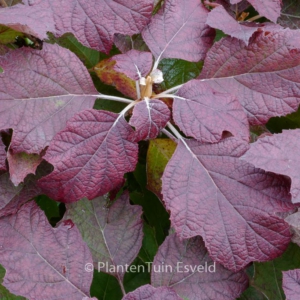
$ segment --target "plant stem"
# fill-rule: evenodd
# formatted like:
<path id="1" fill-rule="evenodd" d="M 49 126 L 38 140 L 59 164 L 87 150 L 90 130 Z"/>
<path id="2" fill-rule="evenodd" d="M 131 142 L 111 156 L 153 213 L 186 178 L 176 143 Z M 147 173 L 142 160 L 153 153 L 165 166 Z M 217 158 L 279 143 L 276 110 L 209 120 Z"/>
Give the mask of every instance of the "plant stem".
<path id="1" fill-rule="evenodd" d="M 255 16 L 246 20 L 246 22 L 252 22 L 263 17 L 264 16 L 258 15 Z"/>
<path id="2" fill-rule="evenodd" d="M 110 100 L 115 101 L 127 103 L 131 103 L 135 101 L 133 100 L 132 100 L 120 97 L 107 95 L 103 94 L 99 94 L 97 95 L 93 95 L 96 96 L 98 98 Z"/>
<path id="3" fill-rule="evenodd" d="M 155 96 L 160 96 L 162 94 L 166 94 L 170 93 L 174 91 L 176 91 L 181 88 L 184 84 L 180 84 L 182 85 L 179 85 L 167 90 L 160 94 L 159 94 Z"/>
<path id="4" fill-rule="evenodd" d="M 169 122 L 168 121 L 167 125 L 172 132 L 178 139 L 183 140 L 183 137 L 181 135 L 173 125 Z"/>
<path id="5" fill-rule="evenodd" d="M 120 113 L 120 116 L 124 116 L 128 110 L 129 110 L 137 104 L 139 102 L 134 101 L 130 101 L 132 102 L 124 108 Z"/>
<path id="6" fill-rule="evenodd" d="M 167 130 L 166 129 L 162 129 L 162 132 L 172 140 L 176 143 L 178 142 L 176 138 Z"/>
<path id="7" fill-rule="evenodd" d="M 3 8 L 4 7 L 8 7 L 7 2 L 6 4 L 5 0 L 0 0 L 0 2 Z"/>
<path id="8" fill-rule="evenodd" d="M 139 81 L 136 81 L 136 86 L 137 98 L 140 99 L 141 95 Z"/>

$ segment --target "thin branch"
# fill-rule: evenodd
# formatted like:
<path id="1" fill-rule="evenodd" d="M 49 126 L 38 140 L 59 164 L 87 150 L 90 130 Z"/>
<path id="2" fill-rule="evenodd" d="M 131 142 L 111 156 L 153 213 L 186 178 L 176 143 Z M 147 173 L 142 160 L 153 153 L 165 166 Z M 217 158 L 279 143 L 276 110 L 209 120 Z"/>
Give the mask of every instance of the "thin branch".
<path id="1" fill-rule="evenodd" d="M 264 16 L 258 15 L 255 16 L 246 20 L 246 22 L 252 22 L 263 17 Z"/>
<path id="2" fill-rule="evenodd" d="M 120 116 L 124 116 L 125 116 L 126 112 L 128 111 L 138 103 L 137 101 L 131 101 L 131 103 L 124 108 L 120 113 L 120 115 L 118 118 L 119 119 Z"/>
<path id="3" fill-rule="evenodd" d="M 127 103 L 131 103 L 135 101 L 133 100 L 132 100 L 120 97 L 107 95 L 101 94 L 97 94 L 99 95 L 92 95 L 95 96 L 98 98 L 110 100 L 115 101 Z"/>
<path id="4" fill-rule="evenodd" d="M 178 139 L 183 140 L 183 137 L 181 135 L 173 125 L 169 122 L 168 121 L 167 125 L 172 132 Z"/>
<path id="5" fill-rule="evenodd" d="M 167 90 L 163 92 L 163 94 L 167 94 L 172 92 L 175 91 L 179 90 L 184 84 L 183 84 L 176 86 Z"/>
<path id="6" fill-rule="evenodd" d="M 281 13 L 281 15 L 293 18 L 300 18 L 300 16 L 292 15 L 284 13 Z"/>
<path id="7" fill-rule="evenodd" d="M 162 133 L 163 133 L 176 143 L 178 142 L 176 138 L 167 130 L 166 129 L 162 129 Z"/>
<path id="8" fill-rule="evenodd" d="M 140 99 L 141 95 L 139 81 L 136 81 L 136 86 L 137 98 Z"/>

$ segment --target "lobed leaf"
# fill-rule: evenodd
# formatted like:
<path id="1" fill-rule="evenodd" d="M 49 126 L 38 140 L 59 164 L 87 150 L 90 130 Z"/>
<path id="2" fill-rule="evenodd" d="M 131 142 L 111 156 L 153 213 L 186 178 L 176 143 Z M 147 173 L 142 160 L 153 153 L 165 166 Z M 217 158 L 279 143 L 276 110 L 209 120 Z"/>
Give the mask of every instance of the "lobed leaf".
<path id="1" fill-rule="evenodd" d="M 295 203 L 300 202 L 300 184 L 299 171 L 300 163 L 297 155 L 299 147 L 300 129 L 293 130 L 285 130 L 280 134 L 276 134 L 259 139 L 256 143 L 252 144 L 250 148 L 242 158 L 243 159 L 259 168 L 276 173 L 285 175 L 290 177 L 292 182 L 291 185 L 291 189 L 292 201 Z"/>
<path id="2" fill-rule="evenodd" d="M 227 37 L 216 43 L 213 46 L 207 55 L 200 78 L 205 79 L 211 86 L 215 90 L 224 93 L 228 93 L 236 97 L 241 103 L 248 116 L 250 123 L 254 125 L 261 124 L 265 124 L 271 117 L 284 115 L 296 111 L 299 105 L 300 93 L 298 81 L 300 69 L 300 45 L 299 43 L 300 33 L 296 31 L 275 29 L 266 27 L 266 31 L 262 31 L 255 34 L 248 46 L 238 40 Z"/>
<path id="3" fill-rule="evenodd" d="M 86 110 L 76 115 L 68 121 L 67 128 L 56 135 L 49 147 L 44 159 L 54 166 L 54 171 L 49 175 L 43 178 L 39 181 L 40 185 L 47 194 L 53 199 L 67 203 L 71 203 L 85 197 L 92 199 L 100 195 L 103 195 L 118 185 L 123 179 L 124 173 L 133 171 L 137 162 L 138 146 L 134 141 L 134 131 L 125 120 L 123 116 L 111 112 L 92 110 Z"/>
<path id="4" fill-rule="evenodd" d="M 283 286 L 284 292 L 286 296 L 286 300 L 298 300 L 300 291 L 300 269 L 294 269 L 296 270 L 291 270 L 284 272 L 283 273 Z"/>
<path id="5" fill-rule="evenodd" d="M 146 99 L 139 102 L 134 107 L 132 116 L 129 122 L 130 125 L 136 127 L 136 132 L 137 140 L 144 140 L 153 139 L 157 137 L 160 132 L 166 125 L 170 118 L 171 113 L 168 107 L 165 103 L 160 100 L 156 99 Z"/>
<path id="6" fill-rule="evenodd" d="M 191 80 L 182 87 L 179 90 L 174 98 L 173 105 L 173 117 L 175 122 L 179 127 L 187 136 L 191 136 L 200 141 L 207 142 L 216 142 L 220 140 L 224 131 L 229 131 L 234 135 L 248 141 L 249 139 L 249 127 L 247 117 L 243 109 L 238 100 L 229 94 L 223 94 L 211 88 L 210 85 L 199 80 Z"/>
<path id="7" fill-rule="evenodd" d="M 240 295 L 248 286 L 248 276 L 242 271 L 234 273 L 217 264 L 209 257 L 203 241 L 200 237 L 182 241 L 174 234 L 166 238 L 164 242 L 160 247 L 152 265 L 151 281 L 155 287 L 166 286 L 170 287 L 176 291 L 178 295 L 185 299 L 194 300 L 199 300 L 216 299 L 221 300 L 234 299 Z"/>
<path id="8" fill-rule="evenodd" d="M 38 195 L 41 194 L 41 190 L 37 186 L 35 181 L 31 179 L 26 180 L 26 182 L 16 187 L 10 180 L 10 177 L 8 173 L 2 173 L 0 176 L 0 217 L 16 213 L 21 206 L 29 200 Z"/>
<path id="9" fill-rule="evenodd" d="M 92 258 L 88 248 L 81 238 L 79 231 L 70 220 L 62 223 L 56 228 L 52 228 L 43 212 L 38 208 L 34 201 L 24 204 L 17 214 L 6 217 L 0 219 L 1 232 L 0 237 L 1 250 L 0 253 L 0 263 L 6 268 L 6 273 L 3 284 L 11 292 L 15 294 L 24 296 L 30 300 L 39 299 L 59 300 L 68 299 L 81 300 L 85 297 L 89 299 L 89 291 L 92 280 L 92 273 L 86 272 L 84 268 L 86 263 L 92 262 Z"/>
<path id="10" fill-rule="evenodd" d="M 37 154 L 33 154 L 19 153 L 15 154 L 8 151 L 7 156 L 8 163 L 9 167 L 10 179 L 15 186 L 17 186 L 24 181 L 27 175 L 30 174 L 35 174 L 37 168 L 43 160 L 41 156 Z"/>
<path id="11" fill-rule="evenodd" d="M 55 25 L 53 16 L 52 12 L 38 5 L 31 7 L 26 5 L 18 4 L 11 7 L 1 8 L 0 11 L 0 24 L 4 25 L 13 29 L 16 31 L 25 33 L 29 35 L 32 35 L 41 39 L 47 39 L 47 32 L 55 32 Z"/>
<path id="12" fill-rule="evenodd" d="M 92 253 L 94 264 L 94 268 L 100 272 L 105 272 L 113 275 L 122 281 L 126 271 L 126 265 L 129 266 L 137 256 L 142 244 L 143 234 L 143 223 L 141 219 L 142 211 L 141 207 L 136 205 L 131 205 L 128 193 L 127 192 L 109 206 L 107 197 L 100 197 L 91 201 L 84 199 L 76 203 L 66 205 L 67 211 L 64 219 L 70 218 L 76 225 L 80 231 L 84 241 L 86 242 Z"/>
<path id="13" fill-rule="evenodd" d="M 152 54 L 149 52 L 142 52 L 135 50 L 131 50 L 123 54 L 116 55 L 112 57 L 112 60 L 116 61 L 116 64 L 114 65 L 114 69 L 118 72 L 124 73 L 125 75 L 134 80 L 138 80 L 142 77 L 146 77 L 151 70 L 152 64 Z"/>
<path id="14" fill-rule="evenodd" d="M 220 5 L 212 10 L 208 15 L 207 21 L 206 23 L 213 28 L 219 29 L 232 37 L 242 40 L 247 46 L 249 41 L 254 32 L 256 32 L 259 28 L 259 26 L 253 26 L 252 24 L 242 23 L 239 22 L 229 15 L 224 7 Z"/>
<path id="15" fill-rule="evenodd" d="M 197 0 L 184 1 L 178 0 L 169 0 L 164 2 L 163 6 L 156 15 L 152 16 L 150 23 L 146 25 L 142 33 L 143 38 L 153 54 L 158 61 L 164 58 L 178 58 L 196 62 L 204 58 L 207 51 L 212 44 L 214 37 L 214 31 L 205 24 L 208 12 L 208 10 Z"/>
<path id="16" fill-rule="evenodd" d="M 96 97 L 97 92 L 93 85 L 90 75 L 82 63 L 73 53 L 66 49 L 55 45 L 44 44 L 43 50 L 19 49 L 9 52 L 4 56 L 0 56 L 0 65 L 4 71 L 0 76 L 0 129 L 13 128 L 13 136 L 9 149 L 15 153 L 25 152 L 28 153 L 39 153 L 48 145 L 55 135 L 65 127 L 67 120 L 79 111 L 93 107 Z"/>
<path id="17" fill-rule="evenodd" d="M 181 300 L 183 299 L 179 297 L 174 290 L 168 287 L 160 287 L 156 288 L 150 285 L 145 285 L 140 287 L 136 290 L 125 295 L 122 299 L 123 300 L 145 300 L 143 299 L 152 300 L 159 300 L 163 299 L 168 300 Z"/>
<path id="18" fill-rule="evenodd" d="M 229 137 L 216 144 L 202 144 L 194 140 L 184 140 L 180 141 L 172 158 L 169 162 L 162 178 L 163 185 L 162 189 L 163 197 L 166 207 L 171 213 L 171 222 L 180 238 L 188 238 L 201 235 L 212 258 L 230 270 L 237 271 L 243 268 L 252 261 L 265 261 L 273 259 L 284 252 L 291 238 L 288 225 L 280 218 L 275 215 L 276 212 L 283 212 L 293 209 L 289 194 L 289 181 L 283 177 L 257 169 L 238 158 L 249 148 L 247 143 L 237 138 Z"/>

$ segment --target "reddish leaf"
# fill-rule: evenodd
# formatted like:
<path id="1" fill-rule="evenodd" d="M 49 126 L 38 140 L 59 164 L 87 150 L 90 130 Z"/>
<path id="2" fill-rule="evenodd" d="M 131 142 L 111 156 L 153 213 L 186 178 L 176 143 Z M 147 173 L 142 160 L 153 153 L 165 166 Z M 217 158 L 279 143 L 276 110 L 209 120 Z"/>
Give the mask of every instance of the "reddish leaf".
<path id="1" fill-rule="evenodd" d="M 7 156 L 9 167 L 10 179 L 15 186 L 17 186 L 22 182 L 24 181 L 25 177 L 29 174 L 35 174 L 37 168 L 42 161 L 43 160 L 41 156 L 37 154 L 32 154 L 20 153 L 14 154 L 9 151 L 8 152 Z"/>
<path id="2" fill-rule="evenodd" d="M 31 7 L 19 4 L 14 6 L 0 9 L 0 23 L 9 27 L 15 30 L 43 39 L 47 38 L 47 32 L 55 32 L 55 26 L 53 17 L 52 12 L 40 6 L 35 6 Z"/>
<path id="3" fill-rule="evenodd" d="M 258 140 L 257 142 L 251 145 L 251 147 L 243 157 L 246 161 L 256 166 L 265 170 L 289 176 L 292 180 L 291 189 L 292 201 L 295 203 L 300 201 L 300 180 L 299 175 L 300 165 L 298 155 L 300 144 L 300 128 L 295 130 L 285 130 L 280 134 L 276 134 L 272 136 L 267 136 Z"/>
<path id="4" fill-rule="evenodd" d="M 8 172 L 0 175 L 0 217 L 15 213 L 16 213 L 19 208 L 25 203 L 29 200 L 41 193 L 41 190 L 36 186 L 35 182 L 31 180 L 27 180 L 24 184 L 15 187 L 13 183 L 10 181 Z"/>
<path id="5" fill-rule="evenodd" d="M 0 134 L 0 171 L 6 170 L 6 155 L 7 155 L 5 150 L 5 146 L 2 141 L 1 136 Z"/>
<path id="6" fill-rule="evenodd" d="M 170 111 L 166 104 L 159 100 L 155 99 L 146 99 L 135 105 L 132 116 L 130 120 L 129 124 L 136 128 L 136 134 L 138 140 L 150 139 L 154 139 L 166 125 L 170 118 Z"/>
<path id="7" fill-rule="evenodd" d="M 145 285 L 140 287 L 134 291 L 127 294 L 121 299 L 124 300 L 143 300 L 147 299 L 148 300 L 160 300 L 164 299 L 165 300 L 181 300 L 183 299 L 179 297 L 174 290 L 168 287 L 162 287 L 154 288 L 153 286 L 149 285 Z"/>
<path id="8" fill-rule="evenodd" d="M 111 112 L 92 110 L 86 110 L 74 116 L 67 124 L 67 128 L 63 131 L 56 135 L 47 152 L 44 158 L 46 160 L 54 166 L 54 171 L 49 175 L 41 179 L 40 183 L 42 187 L 47 193 L 53 199 L 67 203 L 71 203 L 85 197 L 92 199 L 109 191 L 119 184 L 123 179 L 124 173 L 133 171 L 137 162 L 138 147 L 134 140 L 134 131 L 128 124 L 123 117 Z"/>
<path id="9" fill-rule="evenodd" d="M 241 40 L 248 44 L 249 40 L 253 34 L 253 33 L 257 31 L 259 27 L 250 25 L 246 23 L 241 23 L 237 21 L 229 15 L 223 6 L 219 6 L 215 8 L 208 14 L 207 23 L 210 26 L 221 30 L 225 33 L 231 36 Z"/>
<path id="10" fill-rule="evenodd" d="M 126 265 L 129 266 L 137 256 L 142 245 L 143 233 L 143 223 L 141 219 L 142 211 L 140 206 L 130 204 L 128 193 L 125 193 L 110 206 L 107 201 L 110 201 L 104 197 L 100 197 L 90 201 L 86 199 L 73 204 L 67 205 L 67 211 L 65 219 L 71 218 L 79 229 L 82 235 L 84 240 L 90 248 L 93 258 L 95 269 L 99 271 L 109 273 L 115 276 L 122 282 L 126 269 Z"/>
<path id="11" fill-rule="evenodd" d="M 12 128 L 14 131 L 10 148 L 15 153 L 23 152 L 32 153 L 40 153 L 42 149 L 48 146 L 54 135 L 65 127 L 67 120 L 79 111 L 93 107 L 97 92 L 93 85 L 92 81 L 88 72 L 82 63 L 73 53 L 66 49 L 55 45 L 45 44 L 42 51 L 29 49 L 20 49 L 10 52 L 4 56 L 0 56 L 0 66 L 5 70 L 0 75 L 0 129 Z"/>
<path id="12" fill-rule="evenodd" d="M 271 116 L 281 116 L 296 111 L 300 102 L 300 92 L 298 80 L 300 77 L 300 32 L 288 30 L 275 31 L 272 32 L 264 31 L 255 34 L 248 47 L 243 43 L 236 39 L 228 38 L 223 39 L 212 47 L 206 58 L 203 70 L 200 77 L 210 79 L 207 80 L 214 89 L 221 92 L 226 92 L 237 97 L 247 113 L 249 120 L 252 124 L 265 124 Z"/>
<path id="13" fill-rule="evenodd" d="M 73 0 L 59 1 L 45 0 L 53 12 L 58 36 L 68 32 L 73 33 L 78 40 L 84 45 L 97 50 L 107 53 L 109 52 L 113 43 L 114 34 L 118 33 L 130 35 L 140 32 L 150 19 L 153 7 L 153 0 L 140 0 L 142 1 L 126 0 L 111 1 L 103 0 L 92 0 L 88 1 L 82 0 Z"/>
<path id="14" fill-rule="evenodd" d="M 22 206 L 18 213 L 7 217 L 0 218 L 0 225 L 1 229 L 0 240 L 1 249 L 0 254 L 0 262 L 6 270 L 6 273 L 3 284 L 9 291 L 15 294 L 24 296 L 30 300 L 41 299 L 64 299 L 81 300 L 85 297 L 89 298 L 89 292 L 92 279 L 92 273 L 86 272 L 84 268 L 85 264 L 91 262 L 92 258 L 89 249 L 83 241 L 76 226 L 62 223 L 58 228 L 52 228 L 43 212 L 33 201 Z"/>
<path id="15" fill-rule="evenodd" d="M 157 14 L 153 16 L 150 23 L 145 28 L 142 33 L 143 38 L 153 54 L 158 61 L 164 58 L 178 58 L 196 62 L 204 58 L 207 51 L 211 46 L 214 38 L 214 31 L 205 24 L 208 12 L 208 10 L 204 7 L 200 1 L 196 0 L 183 1 L 181 0 L 169 0 L 164 2 L 163 6 Z"/>
<path id="16" fill-rule="evenodd" d="M 300 247 L 300 211 L 298 207 L 298 211 L 289 215 L 286 218 L 285 216 L 285 220 L 290 226 L 290 231 L 291 231 L 293 235 L 292 238 L 292 242 L 296 244 Z"/>
<path id="17" fill-rule="evenodd" d="M 281 0 L 248 0 L 249 3 L 258 11 L 260 15 L 264 16 L 275 23 L 277 22 L 277 18 L 280 16 L 281 8 Z M 243 0 L 230 0 L 231 3 L 234 4 L 241 2 Z"/>
<path id="18" fill-rule="evenodd" d="M 134 81 L 122 73 L 116 71 L 115 68 L 115 61 L 111 59 L 105 59 L 101 61 L 94 67 L 94 70 L 101 81 L 108 85 L 112 85 L 113 86 L 123 94 L 130 97 L 130 98 L 135 99 L 137 98 L 136 89 L 136 85 Z"/>
<path id="19" fill-rule="evenodd" d="M 202 82 L 199 80 L 191 80 L 180 89 L 177 94 L 178 98 L 175 96 L 173 104 L 173 117 L 175 122 L 186 135 L 191 136 L 198 140 L 205 142 L 218 142 L 222 137 L 223 131 L 227 131 L 248 141 L 249 139 L 249 127 L 247 117 L 243 109 L 238 100 L 237 100 L 229 94 L 221 94 L 213 90 L 206 82 Z"/>
<path id="20" fill-rule="evenodd" d="M 239 159 L 242 154 L 248 149 L 248 144 L 236 138 L 231 137 L 223 140 L 217 144 L 201 144 L 194 140 L 185 140 L 180 141 L 172 158 L 169 162 L 162 178 L 163 186 L 162 191 L 166 207 L 171 213 L 171 222 L 180 238 L 189 238 L 200 234 L 203 238 L 210 254 L 215 261 L 219 262 L 229 269 L 235 271 L 240 270 L 252 261 L 265 261 L 273 259 L 284 252 L 291 238 L 288 226 L 283 220 L 276 216 L 274 212 L 281 212 L 291 210 L 293 206 L 290 201 L 288 180 L 284 178 L 271 173 L 266 173 Z"/>
<path id="21" fill-rule="evenodd" d="M 174 234 L 168 237 L 160 247 L 157 254 L 154 259 L 152 267 L 151 279 L 153 286 L 170 286 L 183 298 L 191 300 L 199 300 L 216 299 L 220 300 L 235 299 L 248 287 L 248 276 L 242 271 L 235 273 L 226 269 L 220 265 L 212 261 L 207 252 L 203 240 L 199 237 L 187 240 L 181 241 Z"/>
<path id="22" fill-rule="evenodd" d="M 284 271 L 283 274 L 283 289 L 286 296 L 286 300 L 297 300 L 299 299 L 300 289 L 300 269 L 294 269 L 296 270 Z"/>
<path id="23" fill-rule="evenodd" d="M 112 60 L 116 61 L 114 68 L 117 72 L 119 72 L 123 73 L 133 80 L 138 80 L 142 77 L 146 77 L 151 70 L 152 64 L 152 54 L 149 52 L 142 52 L 135 50 L 131 50 L 123 54 L 116 55 L 112 57 Z"/>
<path id="24" fill-rule="evenodd" d="M 133 36 L 133 37 L 125 35 L 119 34 L 115 34 L 114 37 L 114 43 L 117 48 L 123 53 L 125 53 L 132 49 L 138 50 L 141 51 L 149 51 L 148 47 L 147 46 L 143 40 L 140 34 Z"/>

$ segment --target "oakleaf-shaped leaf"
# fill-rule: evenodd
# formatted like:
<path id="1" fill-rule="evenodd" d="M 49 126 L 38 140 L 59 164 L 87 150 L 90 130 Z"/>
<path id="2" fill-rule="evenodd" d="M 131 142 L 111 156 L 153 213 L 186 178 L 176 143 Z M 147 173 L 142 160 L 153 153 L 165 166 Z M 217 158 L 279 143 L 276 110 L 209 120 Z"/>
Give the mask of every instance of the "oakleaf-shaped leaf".
<path id="1" fill-rule="evenodd" d="M 100 61 L 93 69 L 102 82 L 108 85 L 112 85 L 123 94 L 130 97 L 130 98 L 135 99 L 137 98 L 136 88 L 136 84 L 133 80 L 128 77 L 123 73 L 121 73 L 115 70 L 115 66 L 116 62 L 112 59 L 105 59 L 101 61 Z"/>
<path id="2" fill-rule="evenodd" d="M 160 287 L 156 288 L 150 285 L 144 285 L 134 291 L 127 294 L 121 299 L 124 300 L 146 300 L 144 299 L 151 300 L 163 300 L 161 299 L 168 300 L 182 300 L 182 298 L 178 296 L 174 290 L 168 287 Z"/>
<path id="3" fill-rule="evenodd" d="M 208 254 L 203 241 L 199 236 L 188 240 L 180 241 L 177 236 L 174 234 L 168 237 L 160 247 L 157 254 L 154 259 L 152 267 L 151 279 L 153 286 L 168 286 L 175 290 L 182 298 L 192 300 L 205 300 L 209 299 L 213 300 L 217 299 L 220 300 L 235 299 L 248 287 L 248 276 L 242 271 L 235 273 L 226 269 L 211 259 Z"/>
<path id="4" fill-rule="evenodd" d="M 292 270 L 284 272 L 283 273 L 283 289 L 286 296 L 286 300 L 297 300 L 299 299 L 300 289 L 300 269 L 294 269 L 296 270 Z"/>
<path id="5" fill-rule="evenodd" d="M 276 134 L 259 139 L 256 143 L 251 144 L 250 148 L 242 158 L 243 159 L 259 168 L 276 173 L 285 175 L 290 177 L 292 181 L 291 186 L 292 201 L 295 203 L 300 201 L 300 180 L 299 176 L 300 164 L 300 160 L 297 154 L 299 152 L 300 142 L 300 129 L 296 129 L 294 130 L 285 130 L 280 134 Z"/>
<path id="6" fill-rule="evenodd" d="M 123 54 L 116 55 L 112 57 L 112 60 L 116 61 L 116 64 L 114 65 L 114 69 L 118 72 L 124 73 L 126 75 L 130 78 L 134 80 L 138 80 L 142 77 L 146 77 L 151 70 L 153 58 L 152 60 L 152 54 L 149 52 L 142 52 L 135 50 L 131 50 Z"/>
<path id="7" fill-rule="evenodd" d="M 248 44 L 249 40 L 253 34 L 253 33 L 257 31 L 259 27 L 250 25 L 246 23 L 241 23 L 237 21 L 231 16 L 227 12 L 224 7 L 220 5 L 212 10 L 208 15 L 207 24 L 213 28 L 220 29 L 225 33 L 231 36 L 241 40 Z"/>
<path id="8" fill-rule="evenodd" d="M 23 152 L 32 153 L 40 153 L 49 143 L 57 132 L 61 131 L 65 127 L 67 120 L 79 111 L 93 107 L 96 98 L 95 94 L 98 94 L 95 88 L 88 72 L 82 63 L 73 53 L 66 49 L 55 45 L 44 44 L 43 50 L 21 49 L 9 52 L 4 56 L 0 56 L 0 65 L 4 71 L 0 76 L 0 129 L 12 128 L 14 130 L 10 149 L 15 153 Z"/>
<path id="9" fill-rule="evenodd" d="M 277 19 L 280 15 L 281 9 L 281 5 L 282 1 L 280 0 L 248 0 L 249 3 L 258 11 L 260 15 L 264 16 L 275 23 L 277 22 Z M 241 2 L 243 0 L 230 0 L 231 3 L 234 4 Z"/>
<path id="10" fill-rule="evenodd" d="M 275 30 L 257 32 L 251 40 L 248 47 L 239 40 L 227 37 L 216 43 L 213 46 L 207 55 L 200 78 L 206 78 L 214 90 L 236 96 L 244 108 L 251 124 L 265 124 L 272 116 L 281 116 L 296 111 L 300 102 L 300 92 L 298 80 L 300 72 L 300 32 L 288 30 Z"/>
<path id="11" fill-rule="evenodd" d="M 134 131 L 125 120 L 123 116 L 111 112 L 92 110 L 86 110 L 76 115 L 68 121 L 66 129 L 55 136 L 44 158 L 47 161 L 54 166 L 54 171 L 49 175 L 40 180 L 40 184 L 50 198 L 67 203 L 71 203 L 85 197 L 92 199 L 100 195 L 103 195 L 118 185 L 123 179 L 124 173 L 133 171 L 137 162 L 138 146 L 134 141 Z"/>
<path id="12" fill-rule="evenodd" d="M 153 4 L 153 0 L 143 0 L 139 1 L 131 0 L 120 0 L 116 1 L 100 0 L 72 0 L 60 1 L 44 0 L 53 12 L 56 28 L 57 36 L 69 32 L 73 33 L 78 40 L 84 45 L 91 48 L 107 53 L 109 52 L 112 46 L 115 33 L 130 35 L 140 32 L 147 23 L 152 14 Z M 42 3 L 42 5 L 47 6 Z"/>
<path id="13" fill-rule="evenodd" d="M 99 271 L 109 273 L 115 276 L 122 282 L 126 271 L 126 265 L 129 266 L 137 256 L 142 245 L 143 233 L 143 223 L 141 219 L 142 211 L 140 206 L 130 204 L 128 193 L 125 193 L 110 206 L 108 204 L 109 199 L 105 197 L 100 197 L 90 201 L 86 199 L 80 201 L 76 203 L 67 205 L 66 219 L 70 218 L 76 224 L 80 231 L 84 240 L 90 248 L 93 258 L 94 268 Z"/>
<path id="14" fill-rule="evenodd" d="M 0 171 L 6 170 L 6 154 L 7 156 L 5 149 L 6 148 L 2 141 L 1 136 L 0 134 Z"/>
<path id="15" fill-rule="evenodd" d="M 162 180 L 163 184 L 162 191 L 167 210 L 171 211 L 171 222 L 180 238 L 190 238 L 198 235 L 202 236 L 212 258 L 229 269 L 235 271 L 240 270 L 252 261 L 265 261 L 273 259 L 284 252 L 291 238 L 288 225 L 274 213 L 291 210 L 294 206 L 290 203 L 289 188 L 289 180 L 271 173 L 266 173 L 239 159 L 241 155 L 245 153 L 249 144 L 234 137 L 229 137 L 216 144 L 202 144 L 194 140 L 184 140 L 180 141 L 174 154 L 166 167 Z"/>
<path id="16" fill-rule="evenodd" d="M 191 80 L 182 87 L 174 98 L 173 107 L 173 117 L 175 122 L 186 135 L 191 136 L 198 140 L 205 142 L 215 142 L 221 140 L 223 131 L 229 131 L 234 135 L 240 137 L 245 140 L 249 141 L 249 127 L 247 117 L 242 107 L 237 99 L 229 94 L 223 94 L 211 88 L 210 85 L 205 82 L 198 80 Z"/>
<path id="17" fill-rule="evenodd" d="M 9 167 L 10 179 L 15 186 L 17 186 L 22 182 L 23 182 L 27 175 L 30 174 L 35 174 L 37 168 L 42 161 L 43 160 L 41 156 L 37 154 L 33 154 L 21 153 L 14 154 L 9 151 L 8 152 L 7 156 Z"/>
<path id="18" fill-rule="evenodd" d="M 11 182 L 8 173 L 4 173 L 0 175 L 0 217 L 15 213 L 16 213 L 19 208 L 25 203 L 29 200 L 36 196 L 40 194 L 41 192 L 40 188 L 37 187 L 36 182 L 32 180 L 28 180 L 23 184 L 22 184 L 17 187 Z"/>
<path id="19" fill-rule="evenodd" d="M 166 125 L 170 118 L 170 111 L 166 104 L 161 101 L 157 99 L 146 99 L 137 103 L 133 110 L 133 114 L 130 120 L 129 124 L 136 128 L 136 135 L 138 140 L 150 139 L 154 139 Z"/>
<path id="20" fill-rule="evenodd" d="M 55 27 L 53 15 L 51 10 L 44 9 L 42 6 L 36 5 L 31 7 L 26 5 L 19 4 L 12 7 L 2 8 L 0 10 L 0 24 L 5 25 L 17 31 L 32 35 L 41 39 L 47 38 L 47 32 L 55 32 Z"/>
<path id="21" fill-rule="evenodd" d="M 78 230 L 70 220 L 62 223 L 56 228 L 52 228 L 47 219 L 43 211 L 32 201 L 23 206 L 16 214 L 6 217 L 0 218 L 0 225 L 2 229 L 0 235 L 0 243 L 1 247 L 0 256 L 0 263 L 6 268 L 6 273 L 3 284 L 9 291 L 15 294 L 24 296 L 30 300 L 41 299 L 53 299 L 62 300 L 64 299 L 81 300 L 85 297 L 89 299 L 89 292 L 93 274 L 85 271 L 85 264 L 92 262 L 92 257 L 87 245 L 83 242 Z"/>
<path id="22" fill-rule="evenodd" d="M 153 16 L 149 24 L 145 28 L 142 33 L 143 38 L 153 54 L 158 61 L 164 58 L 179 58 L 196 62 L 204 58 L 207 51 L 211 46 L 214 38 L 214 31 L 205 24 L 208 12 L 208 10 L 204 7 L 200 1 L 196 0 L 183 1 L 181 0 L 167 0 L 157 14 Z"/>

